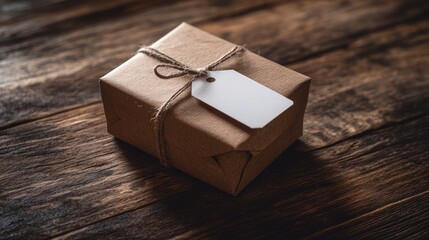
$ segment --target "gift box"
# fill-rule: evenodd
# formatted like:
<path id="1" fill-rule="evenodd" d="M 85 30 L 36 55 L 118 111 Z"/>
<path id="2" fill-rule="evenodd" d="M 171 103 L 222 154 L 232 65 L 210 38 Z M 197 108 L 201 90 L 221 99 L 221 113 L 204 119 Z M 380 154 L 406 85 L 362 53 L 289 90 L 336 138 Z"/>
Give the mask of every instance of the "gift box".
<path id="1" fill-rule="evenodd" d="M 275 118 L 262 128 L 250 128 L 227 115 L 192 96 L 190 87 L 176 98 L 166 113 L 162 126 L 163 132 L 164 149 L 168 156 L 168 165 L 181 170 L 232 195 L 236 195 L 245 187 L 278 156 L 289 146 L 302 135 L 304 114 L 307 102 L 310 84 L 310 78 L 266 59 L 248 50 L 246 50 L 217 65 L 216 69 L 232 69 L 256 81 L 293 101 L 293 105 Z M 188 74 L 170 79 L 162 79 L 154 73 L 154 68 L 161 63 L 157 59 L 144 53 L 137 53 L 130 59 L 100 79 L 100 85 L 108 132 L 114 136 L 156 157 L 160 157 L 157 132 L 154 117 L 164 103 L 193 77 Z M 183 23 L 150 46 L 164 54 L 190 66 L 198 68 L 214 62 L 236 45 L 198 29 L 186 23 Z"/>

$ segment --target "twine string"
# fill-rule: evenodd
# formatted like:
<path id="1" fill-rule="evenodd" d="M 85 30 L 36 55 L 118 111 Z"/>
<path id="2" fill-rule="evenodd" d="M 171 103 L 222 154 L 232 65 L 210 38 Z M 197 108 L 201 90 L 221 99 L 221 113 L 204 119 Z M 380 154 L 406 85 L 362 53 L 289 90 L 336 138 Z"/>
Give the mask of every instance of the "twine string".
<path id="1" fill-rule="evenodd" d="M 233 56 L 239 52 L 244 51 L 245 48 L 237 45 L 221 57 L 215 61 L 202 68 L 193 68 L 186 65 L 163 53 L 158 50 L 148 46 L 144 46 L 138 50 L 138 53 L 143 53 L 161 62 L 153 68 L 155 75 L 162 79 L 169 79 L 191 74 L 192 78 L 189 81 L 172 95 L 171 97 L 158 108 L 153 118 L 155 125 L 156 140 L 157 142 L 159 158 L 162 165 L 168 166 L 168 157 L 165 144 L 164 135 L 164 123 L 165 117 L 174 100 L 184 92 L 187 88 L 191 86 L 192 82 L 199 77 L 208 76 L 208 72 L 220 64 Z M 163 74 L 158 70 L 162 68 L 178 70 L 174 73 L 168 74 Z"/>

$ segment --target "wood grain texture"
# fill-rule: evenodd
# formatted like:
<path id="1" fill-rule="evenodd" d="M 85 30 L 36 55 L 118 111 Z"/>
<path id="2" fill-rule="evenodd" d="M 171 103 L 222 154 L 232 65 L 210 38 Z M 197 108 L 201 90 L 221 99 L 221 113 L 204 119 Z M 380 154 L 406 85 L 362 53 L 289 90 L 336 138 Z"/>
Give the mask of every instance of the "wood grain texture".
<path id="1" fill-rule="evenodd" d="M 0 125 L 7 125 L 26 121 L 60 111 L 100 100 L 97 79 L 130 57 L 141 43 L 151 43 L 183 20 L 193 23 L 205 30 L 239 44 L 245 43 L 248 47 L 277 62 L 285 64 L 319 54 L 337 47 L 343 47 L 355 37 L 402 22 L 421 18 L 429 8 L 423 1 L 391 1 L 387 4 L 380 4 L 369 1 L 350 2 L 338 0 L 317 2 L 311 1 L 289 2 L 279 5 L 258 10 L 258 6 L 267 4 L 256 1 L 246 2 L 234 2 L 229 5 L 210 4 L 199 1 L 181 2 L 172 5 L 149 9 L 143 13 L 109 19 L 94 26 L 84 26 L 56 35 L 39 36 L 20 43 L 0 47 L 0 58 L 5 55 L 5 60 L 0 62 L 1 85 L 0 92 L 2 96 Z M 238 13 L 242 15 L 222 20 L 222 17 Z M 208 19 L 215 19 L 212 24 Z M 54 100 L 62 97 L 62 101 Z"/>
<path id="2" fill-rule="evenodd" d="M 426 153 L 427 117 L 417 120 L 427 114 L 427 75 L 424 71 L 427 35 L 425 31 L 428 20 L 421 20 L 414 23 L 406 24 L 356 39 L 344 48 L 291 65 L 296 69 L 306 69 L 314 79 L 305 125 L 306 132 L 303 141 L 287 152 L 235 200 L 230 197 L 173 169 L 163 169 L 156 160 L 123 143 L 116 141 L 105 132 L 103 111 L 99 103 L 69 111 L 26 124 L 3 130 L 0 139 L 0 168 L 4 170 L 0 180 L 1 188 L 2 214 L 0 235 L 8 237 L 21 237 L 31 235 L 35 238 L 61 236 L 68 231 L 71 237 L 120 233 L 152 238 L 178 236 L 189 237 L 226 237 L 228 233 L 238 237 L 254 236 L 269 237 L 282 235 L 300 238 L 356 217 L 388 204 L 427 190 L 427 172 Z M 338 143 L 332 146 L 330 141 L 311 142 L 326 133 L 328 128 Z M 374 64 L 374 59 L 391 59 L 388 64 Z M 217 211 L 221 202 L 226 211 Z M 356 101 L 360 104 L 358 108 L 350 108 Z M 332 124 L 334 120 L 341 120 L 338 126 Z M 159 231 L 167 226 L 171 231 Z M 371 134 L 355 135 L 367 131 Z M 388 87 L 381 79 L 387 79 Z M 360 56 L 356 61 L 352 56 Z M 382 128 L 386 124 L 394 126 Z"/>
<path id="3" fill-rule="evenodd" d="M 349 239 L 359 238 L 408 239 L 425 239 L 429 238 L 429 190 L 428 190 L 385 206 L 363 215 L 311 235 L 309 238 L 326 239 L 340 238 Z"/>
<path id="4" fill-rule="evenodd" d="M 429 20 L 424 20 L 392 28 L 388 30 L 375 33 L 359 39 L 336 51 L 289 66 L 300 72 L 306 71 L 313 79 L 310 94 L 310 103 L 307 108 L 307 114 L 305 120 L 305 134 L 303 140 L 309 148 L 325 147 L 345 138 L 361 134 L 387 124 L 397 123 L 426 113 L 429 108 L 429 72 L 425 70 L 428 66 L 429 52 L 427 45 L 429 41 Z"/>
<path id="5" fill-rule="evenodd" d="M 61 22 L 50 27 L 50 34 L 43 34 L 15 44 L 8 42 L 0 46 L 0 93 L 2 100 L 0 107 L 1 124 L 24 122 L 30 118 L 38 118 L 48 115 L 54 111 L 59 111 L 94 102 L 100 100 L 98 85 L 98 79 L 106 73 L 133 55 L 140 44 L 149 44 L 183 21 L 194 22 L 202 22 L 247 12 L 256 7 L 269 6 L 270 1 L 235 1 L 231 2 L 206 0 L 208 1 L 184 1 L 140 11 L 131 15 L 127 11 L 116 13 L 120 16 L 113 17 L 106 13 L 105 20 L 95 25 L 87 25 L 78 19 L 68 20 L 74 22 L 75 28 L 68 29 L 69 25 Z M 57 98 L 62 98 L 62 101 L 56 101 Z"/>
<path id="6" fill-rule="evenodd" d="M 234 199 L 211 191 L 196 182 L 192 187 L 149 205 L 144 205 L 140 208 L 90 225 L 86 227 L 72 232 L 62 237 L 79 238 L 83 237 L 100 238 L 107 234 L 112 237 L 131 236 L 152 239 L 181 238 L 250 239 L 299 239 L 318 235 L 325 228 L 342 224 L 344 240 L 348 235 L 346 225 L 351 229 L 356 226 L 349 224 L 350 219 L 367 218 L 369 212 L 377 211 L 387 204 L 394 204 L 429 190 L 429 167 L 426 160 L 429 141 L 421 141 L 429 132 L 427 123 L 429 116 L 409 122 L 402 125 L 380 129 L 362 137 L 348 140 L 328 149 L 319 150 L 308 153 L 297 151 L 293 148 L 289 150 L 270 168 L 252 184 L 251 189 Z M 391 234 L 387 229 L 379 225 L 380 230 L 372 232 L 368 230 L 378 228 L 372 225 L 354 236 L 383 239 Z M 410 209 L 401 209 L 405 215 L 412 214 L 414 218 L 427 219 L 428 205 L 422 204 Z M 410 222 L 418 223 L 412 233 L 423 235 L 429 226 L 427 221 Z M 336 236 L 334 229 L 329 229 L 332 237 Z M 408 229 L 408 225 L 395 223 L 400 226 Z M 164 192 L 160 188 L 156 192 Z M 385 221 L 393 221 L 389 217 Z M 167 228 L 171 231 L 161 231 Z"/>
<path id="7" fill-rule="evenodd" d="M 295 239 L 307 238 L 424 239 L 428 237 L 428 185 L 429 83 L 428 79 L 429 55 L 429 33 L 428 4 L 424 1 L 390 1 L 381 3 L 373 1 L 236 1 L 229 3 L 218 1 L 147 2 L 119 0 L 108 2 L 93 0 L 85 2 L 48 0 L 43 2 L 8 1 L 0 9 L 0 126 L 0 239 L 81 238 L 121 238 L 136 237 L 152 239 L 174 238 Z M 203 29 L 239 44 L 243 43 L 267 57 L 312 77 L 312 86 L 306 115 L 304 136 L 235 199 L 176 170 L 162 168 L 156 159 L 108 135 L 98 91 L 97 79 L 130 56 L 141 42 L 150 43 L 181 21 L 188 21 Z"/>
<path id="8" fill-rule="evenodd" d="M 0 22 L 0 44 L 14 44 L 37 36 L 48 35 L 53 35 L 70 30 L 77 29 L 89 25 L 93 25 L 105 19 L 112 18 L 126 14 L 134 14 L 142 11 L 154 6 L 169 3 L 166 1 L 154 1 L 116 0 L 107 1 L 99 0 L 80 1 L 64 0 L 24 1 L 3 1 L 2 4 Z"/>

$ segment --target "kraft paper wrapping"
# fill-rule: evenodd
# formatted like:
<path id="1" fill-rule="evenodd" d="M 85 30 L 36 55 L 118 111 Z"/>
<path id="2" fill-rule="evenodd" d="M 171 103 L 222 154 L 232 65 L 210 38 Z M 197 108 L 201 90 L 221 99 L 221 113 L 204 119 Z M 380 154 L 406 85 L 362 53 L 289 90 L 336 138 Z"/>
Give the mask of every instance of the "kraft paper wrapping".
<path id="1" fill-rule="evenodd" d="M 219 65 L 216 69 L 233 69 L 291 99 L 295 104 L 276 118 L 262 129 L 251 129 L 191 96 L 189 88 L 176 100 L 173 107 L 169 109 L 164 123 L 166 147 L 170 165 L 206 182 L 232 195 L 236 195 L 290 145 L 302 135 L 303 116 L 307 102 L 310 82 L 308 77 L 273 62 L 247 50 Z M 137 147 L 154 156 L 158 156 L 153 118 L 155 111 L 192 77 L 184 76 L 166 80 L 158 78 L 152 70 L 160 62 L 141 53 L 136 55 L 100 79 L 101 92 L 107 122 L 108 132 L 116 137 Z M 186 23 L 182 23 L 151 46 L 182 62 L 194 67 L 202 67 L 214 61 L 227 52 L 235 45 L 196 28 Z"/>

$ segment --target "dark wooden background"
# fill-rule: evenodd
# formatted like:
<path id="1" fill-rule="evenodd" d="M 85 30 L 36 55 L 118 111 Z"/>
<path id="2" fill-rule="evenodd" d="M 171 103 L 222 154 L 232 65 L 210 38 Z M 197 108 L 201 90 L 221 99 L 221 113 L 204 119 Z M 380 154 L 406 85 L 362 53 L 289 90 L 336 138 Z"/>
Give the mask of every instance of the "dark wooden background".
<path id="1" fill-rule="evenodd" d="M 137 237 L 155 239 L 175 238 L 234 239 L 334 239 L 420 239 L 429 238 L 429 15 L 429 2 L 408 0 L 380 1 L 359 0 L 299 1 L 225 1 L 191 0 L 187 1 L 73 0 L 1 0 L 0 12 L 0 238 L 7 239 Z M 232 197 L 177 170 L 163 168 L 155 159 L 107 134 L 97 79 L 132 56 L 141 44 L 149 44 L 185 20 L 202 29 L 238 44 L 245 44 L 250 50 L 313 78 L 306 116 L 304 136 L 280 157 L 237 197 Z"/>

